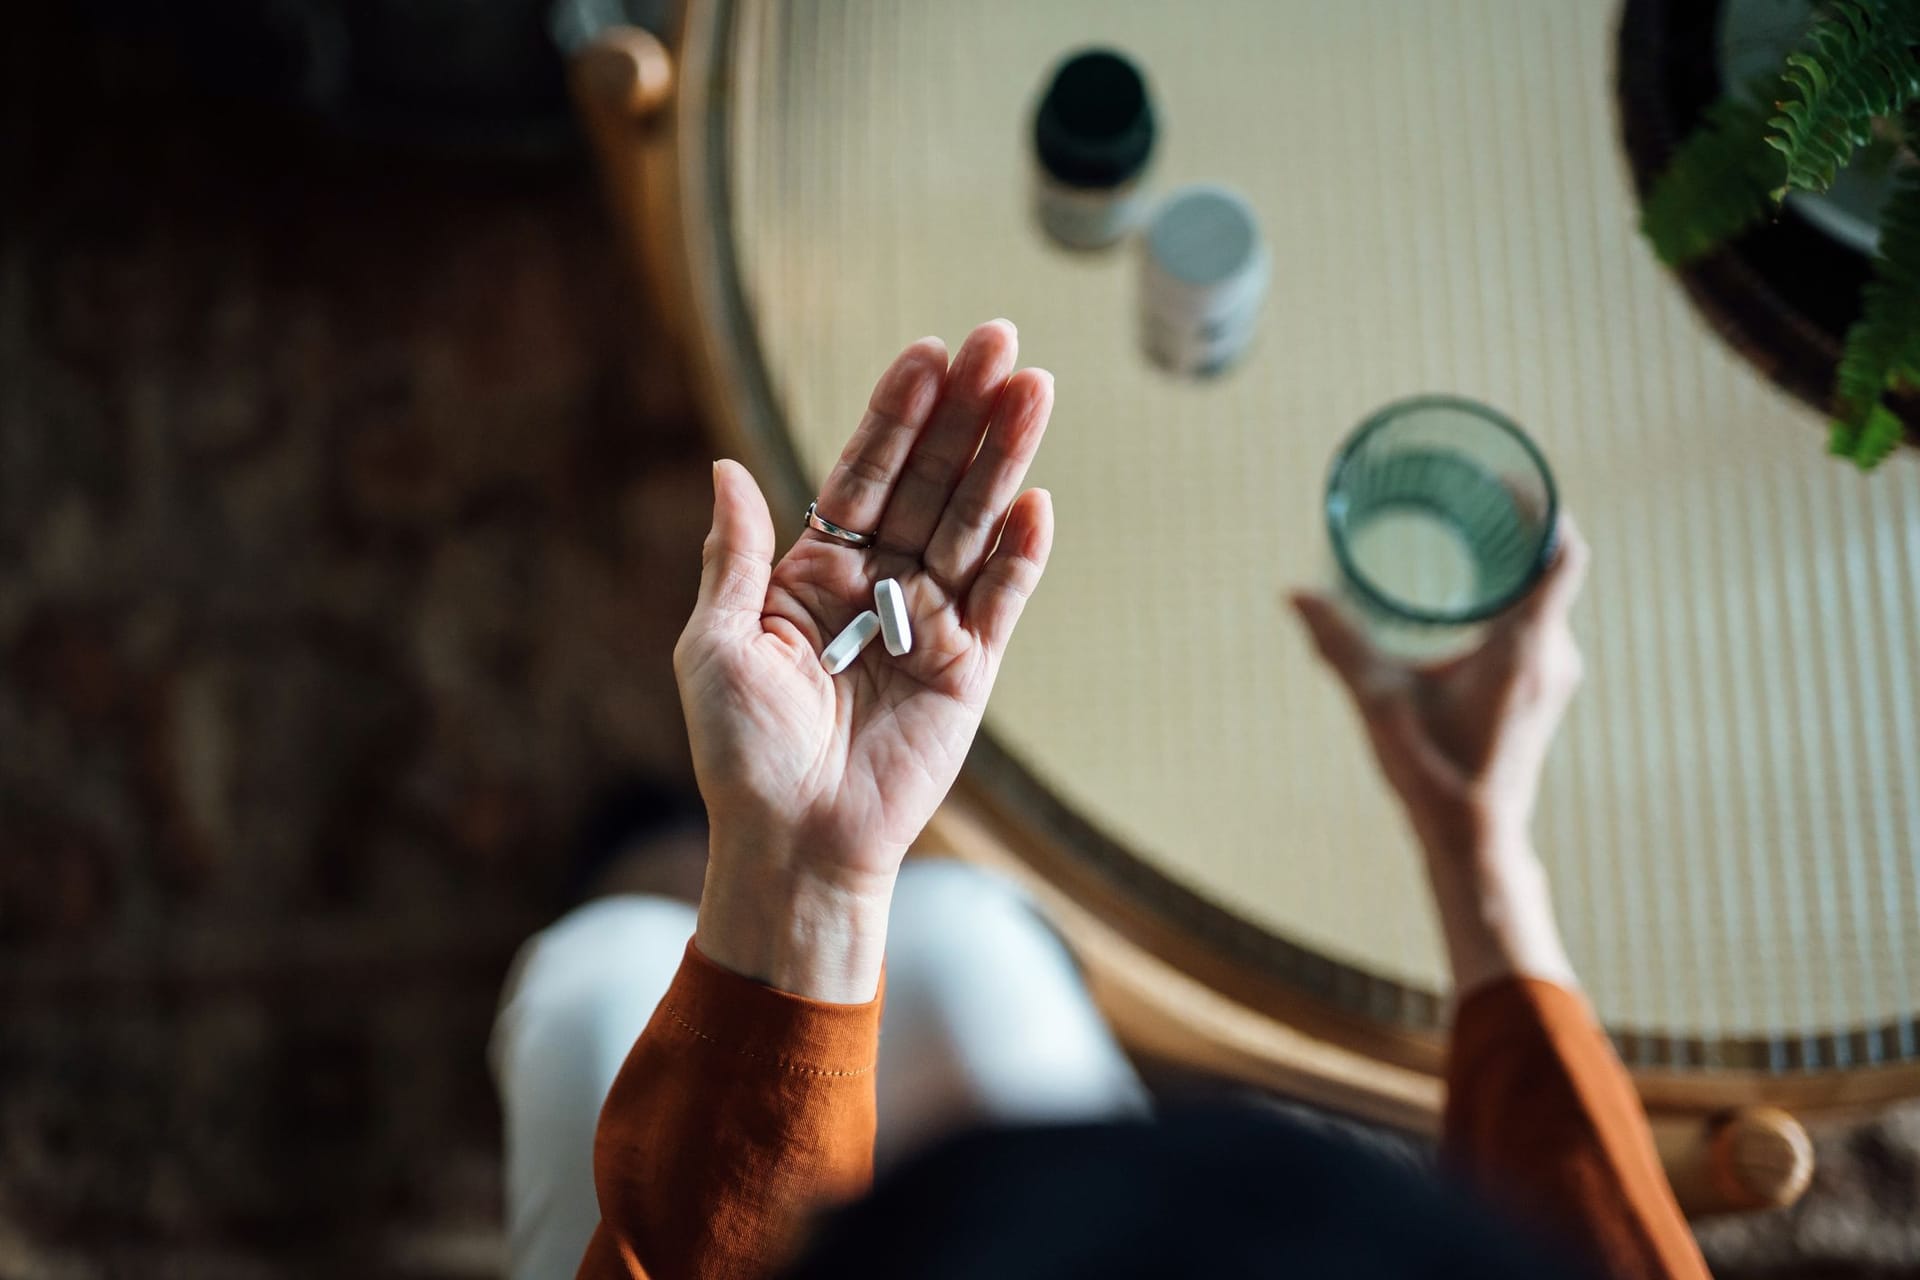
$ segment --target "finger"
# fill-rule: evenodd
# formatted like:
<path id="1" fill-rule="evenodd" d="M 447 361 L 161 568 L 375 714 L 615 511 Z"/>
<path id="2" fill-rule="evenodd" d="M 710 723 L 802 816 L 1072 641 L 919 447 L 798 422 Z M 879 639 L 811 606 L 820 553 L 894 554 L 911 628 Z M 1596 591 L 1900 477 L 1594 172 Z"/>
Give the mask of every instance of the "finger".
<path id="1" fill-rule="evenodd" d="M 959 479 L 977 451 L 995 403 L 1013 369 L 1017 355 L 1017 333 L 1009 321 L 995 320 L 974 328 L 955 357 L 928 424 L 916 440 L 881 521 L 878 542 L 886 549 L 917 557 L 922 554 Z"/>
<path id="2" fill-rule="evenodd" d="M 863 534 L 878 527 L 904 464 L 938 400 L 947 370 L 946 346 L 936 336 L 917 340 L 900 353 L 877 380 L 865 415 L 823 485 L 817 499 L 819 515 L 836 524 Z"/>
<path id="3" fill-rule="evenodd" d="M 1055 529 L 1050 492 L 1036 488 L 1020 495 L 1011 503 L 998 543 L 973 582 L 966 598 L 965 618 L 972 632 L 996 654 L 1005 649 L 1026 603 L 1038 585 L 1050 554 Z"/>
<path id="4" fill-rule="evenodd" d="M 1306 627 L 1320 655 L 1342 680 L 1356 699 L 1364 705 L 1374 700 L 1380 692 L 1382 661 L 1371 643 L 1332 600 L 1314 593 L 1296 592 L 1290 598 L 1290 602 Z"/>
<path id="5" fill-rule="evenodd" d="M 775 544 L 775 533 L 766 499 L 748 471 L 736 461 L 720 460 L 713 465 L 714 501 L 713 524 L 703 545 L 701 577 L 694 617 L 711 623 L 746 617 L 758 620 L 765 606 Z"/>
<path id="6" fill-rule="evenodd" d="M 1047 426 L 1053 402 L 1054 378 L 1046 370 L 1030 369 L 1014 374 L 1000 395 L 980 450 L 956 487 L 927 546 L 923 561 L 935 580 L 955 596 L 962 595 L 982 567 L 1020 489 Z"/>
<path id="7" fill-rule="evenodd" d="M 1539 584 L 1508 616 L 1515 622 L 1530 626 L 1565 619 L 1578 596 L 1585 579 L 1590 557 L 1590 550 L 1571 513 L 1562 510 L 1557 519 L 1555 553 Z"/>

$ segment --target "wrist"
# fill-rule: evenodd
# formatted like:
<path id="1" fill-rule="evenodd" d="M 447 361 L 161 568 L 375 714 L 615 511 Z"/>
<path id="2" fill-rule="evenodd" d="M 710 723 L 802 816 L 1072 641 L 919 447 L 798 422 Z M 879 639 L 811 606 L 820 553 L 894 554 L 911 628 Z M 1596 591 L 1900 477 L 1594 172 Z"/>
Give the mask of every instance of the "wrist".
<path id="1" fill-rule="evenodd" d="M 1528 815 L 1483 803 L 1458 803 L 1415 812 L 1415 828 L 1430 867 L 1439 868 L 1450 864 L 1490 874 L 1504 867 L 1519 866 L 1535 860 Z"/>
<path id="2" fill-rule="evenodd" d="M 1535 977 L 1573 987 L 1578 983 L 1560 935 L 1547 874 L 1531 843 L 1523 836 L 1512 833 L 1482 840 L 1465 849 L 1428 854 L 1427 869 L 1441 923 L 1456 995 L 1491 981 L 1509 977 Z"/>
<path id="3" fill-rule="evenodd" d="M 882 967 L 894 874 L 809 866 L 778 839 L 745 837 L 714 832 L 698 915 L 696 942 L 704 956 L 715 964 L 784 991 L 831 1003 L 865 1003 L 875 997 Z"/>

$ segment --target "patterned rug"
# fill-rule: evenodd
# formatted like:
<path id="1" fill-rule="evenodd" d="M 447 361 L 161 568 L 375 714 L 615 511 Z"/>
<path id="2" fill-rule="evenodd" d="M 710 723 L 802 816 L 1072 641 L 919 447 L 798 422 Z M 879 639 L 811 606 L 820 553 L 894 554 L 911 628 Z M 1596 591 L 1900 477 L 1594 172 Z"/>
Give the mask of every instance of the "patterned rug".
<path id="1" fill-rule="evenodd" d="M 658 412 L 660 371 L 626 295 L 585 161 L 507 162 L 346 148 L 282 119 L 193 98 L 142 48 L 29 33 L 4 45 L 0 265 L 0 1275 L 241 1275 L 297 1270 L 360 1275 L 489 1274 L 497 1258 L 497 1117 L 482 1051 L 499 982 L 515 945 L 559 906 L 573 824 L 595 788 L 632 770 L 688 777 L 669 652 L 692 596 L 708 483 L 696 432 Z"/>

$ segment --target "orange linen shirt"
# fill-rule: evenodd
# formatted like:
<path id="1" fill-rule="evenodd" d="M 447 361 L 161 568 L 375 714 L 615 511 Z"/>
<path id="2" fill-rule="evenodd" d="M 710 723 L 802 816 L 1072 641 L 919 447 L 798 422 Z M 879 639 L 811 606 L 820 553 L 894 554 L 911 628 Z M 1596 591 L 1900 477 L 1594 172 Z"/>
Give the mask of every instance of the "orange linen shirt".
<path id="1" fill-rule="evenodd" d="M 871 1180 L 875 1117 L 874 1070 L 882 1002 L 834 1006 L 785 993 L 713 966 L 690 942 L 680 970 L 618 1076 L 601 1114 L 593 1161 L 602 1219 L 577 1274 L 584 1280 L 759 1280 L 791 1259 L 808 1212 L 823 1203 L 857 1197 Z M 1664 1176 L 1643 1110 L 1629 1080 L 1580 995 L 1549 982 L 1517 978 L 1490 983 L 1467 995 L 1457 1011 L 1449 1056 L 1442 1156 L 1517 1214 L 1586 1252 L 1609 1275 L 1634 1278 L 1707 1277 L 1707 1270 Z"/>

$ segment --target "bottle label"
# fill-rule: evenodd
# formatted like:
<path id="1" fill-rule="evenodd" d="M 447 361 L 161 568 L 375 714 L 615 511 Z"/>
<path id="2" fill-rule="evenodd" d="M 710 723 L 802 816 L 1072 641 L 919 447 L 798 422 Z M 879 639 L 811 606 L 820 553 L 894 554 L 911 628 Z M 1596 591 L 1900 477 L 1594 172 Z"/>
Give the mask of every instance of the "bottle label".
<path id="1" fill-rule="evenodd" d="M 1035 211 L 1042 228 L 1057 242 L 1071 249 L 1093 249 L 1111 246 L 1138 226 L 1143 218 L 1147 204 L 1142 183 L 1138 179 L 1111 189 L 1091 189 L 1066 186 L 1042 172 L 1035 179 Z"/>
<path id="2" fill-rule="evenodd" d="M 1170 288 L 1158 273 L 1150 269 L 1143 272 L 1139 319 L 1142 345 L 1150 358 L 1173 373 L 1203 375 L 1218 372 L 1238 359 L 1253 339 L 1266 294 L 1266 264 L 1263 258 L 1249 265 L 1247 273 L 1198 298 L 1184 291 Z"/>

